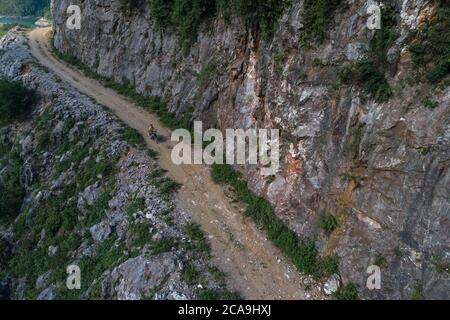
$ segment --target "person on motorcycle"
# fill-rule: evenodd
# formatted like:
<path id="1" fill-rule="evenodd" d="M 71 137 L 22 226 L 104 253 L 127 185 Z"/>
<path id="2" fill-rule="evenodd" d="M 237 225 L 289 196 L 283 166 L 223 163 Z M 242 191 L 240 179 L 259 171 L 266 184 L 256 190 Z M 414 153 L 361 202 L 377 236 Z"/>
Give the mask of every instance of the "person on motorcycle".
<path id="1" fill-rule="evenodd" d="M 150 138 L 156 141 L 157 139 L 157 134 L 156 130 L 153 125 L 154 124 L 150 124 L 149 128 L 148 129 L 148 133 Z"/>

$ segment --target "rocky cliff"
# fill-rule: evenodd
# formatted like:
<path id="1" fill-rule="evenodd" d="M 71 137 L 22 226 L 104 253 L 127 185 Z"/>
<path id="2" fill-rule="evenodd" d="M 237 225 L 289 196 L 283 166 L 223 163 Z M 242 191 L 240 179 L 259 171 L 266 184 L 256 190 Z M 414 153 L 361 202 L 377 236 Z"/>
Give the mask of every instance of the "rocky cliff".
<path id="1" fill-rule="evenodd" d="M 193 109 L 193 118 L 202 120 L 212 128 L 280 128 L 282 164 L 279 173 L 269 179 L 260 175 L 258 166 L 240 167 L 254 191 L 270 200 L 279 216 L 302 237 L 314 238 L 323 255 L 336 254 L 339 258 L 342 281 L 357 283 L 362 297 L 405 299 L 413 297 L 450 298 L 450 282 L 448 265 L 450 261 L 449 160 L 450 118 L 448 76 L 449 2 L 419 0 L 383 1 L 381 30 L 367 30 L 369 1 L 329 1 L 330 6 L 319 1 L 294 0 L 285 4 L 273 25 L 273 31 L 268 37 L 257 27 L 238 16 L 227 16 L 218 9 L 212 19 L 205 19 L 188 44 L 180 40 L 180 31 L 173 26 L 163 27 L 156 23 L 155 14 L 144 2 L 133 10 L 124 11 L 118 0 L 53 1 L 55 45 L 60 52 L 73 54 L 101 75 L 133 84 L 141 94 L 164 97 L 172 111 L 182 115 Z M 82 30 L 67 30 L 65 11 L 70 4 L 78 4 L 82 11 Z M 366 289 L 367 267 L 375 264 L 382 268 L 382 288 L 374 291 Z"/>
<path id="2" fill-rule="evenodd" d="M 157 165 L 155 154 L 146 151 L 142 137 L 135 131 L 127 127 L 93 101 L 60 81 L 32 58 L 24 32 L 16 28 L 0 40 L 0 77 L 18 81 L 35 92 L 36 97 L 29 119 L 0 127 L 0 184 L 3 202 L 17 197 L 19 212 L 10 207 L 0 211 L 0 299 L 182 299 L 231 297 L 224 286 L 223 274 L 209 262 L 209 248 L 198 226 L 191 222 L 190 213 L 181 207 L 172 195 L 177 186 Z M 71 265 L 80 266 L 81 290 L 68 290 L 66 268 Z"/>

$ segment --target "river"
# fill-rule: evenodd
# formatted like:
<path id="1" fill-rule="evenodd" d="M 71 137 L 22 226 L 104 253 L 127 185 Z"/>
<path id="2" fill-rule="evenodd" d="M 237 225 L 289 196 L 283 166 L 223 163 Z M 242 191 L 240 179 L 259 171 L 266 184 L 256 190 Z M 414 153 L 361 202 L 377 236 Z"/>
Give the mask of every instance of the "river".
<path id="1" fill-rule="evenodd" d="M 34 27 L 35 26 L 34 23 L 40 18 L 34 17 L 36 18 L 28 17 L 24 18 L 12 17 L 0 17 L 0 24 L 17 24 L 26 26 L 30 27 Z"/>

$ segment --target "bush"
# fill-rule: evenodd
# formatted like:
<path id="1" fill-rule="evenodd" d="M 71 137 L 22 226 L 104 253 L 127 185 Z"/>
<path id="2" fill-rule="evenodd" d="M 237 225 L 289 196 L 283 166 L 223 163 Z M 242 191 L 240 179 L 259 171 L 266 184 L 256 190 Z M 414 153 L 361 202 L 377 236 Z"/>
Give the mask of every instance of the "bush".
<path id="1" fill-rule="evenodd" d="M 0 222 L 8 222 L 19 214 L 25 194 L 25 191 L 21 184 L 20 179 L 20 174 L 22 162 L 17 154 L 13 154 L 8 161 L 9 163 L 6 173 L 0 179 Z"/>
<path id="2" fill-rule="evenodd" d="M 202 231 L 199 225 L 193 223 L 189 223 L 184 226 L 184 230 L 188 239 L 190 240 L 190 244 L 186 244 L 186 249 L 188 249 L 192 250 L 196 253 L 210 255 L 210 247 L 203 232 Z"/>
<path id="3" fill-rule="evenodd" d="M 341 300 L 357 300 L 358 297 L 357 296 L 358 293 L 356 284 L 352 283 L 350 283 L 348 284 L 338 289 L 338 290 L 334 295 L 336 299 Z"/>
<path id="4" fill-rule="evenodd" d="M 446 5 L 441 5 L 435 17 L 426 23 L 419 32 L 416 40 L 411 45 L 409 49 L 412 55 L 412 59 L 414 67 L 423 73 L 428 81 L 432 83 L 438 83 L 446 77 L 450 72 L 450 6 Z"/>
<path id="5" fill-rule="evenodd" d="M 0 126 L 12 123 L 13 121 L 20 120 L 24 120 L 28 114 L 29 110 L 35 99 L 35 92 L 24 87 L 21 83 L 4 79 L 0 79 Z"/>
<path id="6" fill-rule="evenodd" d="M 331 257 L 319 258 L 315 243 L 310 239 L 300 239 L 295 232 L 291 230 L 277 217 L 271 204 L 265 199 L 254 194 L 248 187 L 247 183 L 241 179 L 240 174 L 233 170 L 230 165 L 222 165 L 216 164 L 212 166 L 212 177 L 215 182 L 229 184 L 233 189 L 238 199 L 246 203 L 247 207 L 245 215 L 251 217 L 266 233 L 269 239 L 276 246 L 281 250 L 283 254 L 290 258 L 298 270 L 303 273 L 313 275 L 316 279 L 337 271 L 337 261 L 335 257 Z"/>
<path id="7" fill-rule="evenodd" d="M 199 275 L 199 273 L 195 266 L 191 263 L 186 263 L 186 264 L 183 269 L 182 273 L 182 277 L 185 282 L 190 285 L 194 284 L 198 279 Z"/>
<path id="8" fill-rule="evenodd" d="M 339 222 L 337 218 L 334 216 L 330 214 L 323 216 L 320 221 L 320 227 L 327 233 L 331 233 L 339 226 Z"/>
<path id="9" fill-rule="evenodd" d="M 327 30 L 333 21 L 334 19 L 334 14 L 338 7 L 342 5 L 343 1 L 341 0 L 304 0 L 304 12 L 303 16 L 305 28 L 304 42 L 308 44 L 314 41 L 320 44 L 325 40 Z"/>

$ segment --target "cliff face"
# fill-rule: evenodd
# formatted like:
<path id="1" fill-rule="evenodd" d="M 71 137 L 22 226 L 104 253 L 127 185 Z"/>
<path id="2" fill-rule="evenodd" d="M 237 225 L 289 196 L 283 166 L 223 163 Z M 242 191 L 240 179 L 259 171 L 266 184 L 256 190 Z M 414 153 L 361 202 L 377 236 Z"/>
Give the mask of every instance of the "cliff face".
<path id="1" fill-rule="evenodd" d="M 8 190 L 8 195 L 2 195 L 2 199 L 17 197 L 20 210 L 9 215 L 1 210 L 0 219 L 0 299 L 191 299 L 225 293 L 222 278 L 218 278 L 216 269 L 209 262 L 208 248 L 197 228 L 191 221 L 189 212 L 181 207 L 168 189 L 162 190 L 171 181 L 157 165 L 157 161 L 146 149 L 140 147 L 144 142 L 138 132 L 124 126 L 119 120 L 90 99 L 60 81 L 32 58 L 24 32 L 16 28 L 0 40 L 0 77 L 21 82 L 25 87 L 35 90 L 37 99 L 28 120 L 0 127 L 0 176 L 1 190 Z M 70 265 L 80 266 L 81 290 L 68 290 L 66 268 Z M 202 278 L 203 289 L 199 289 L 196 284 Z M 24 192 L 11 192 L 20 189 Z"/>
<path id="2" fill-rule="evenodd" d="M 323 254 L 338 254 L 343 282 L 356 282 L 364 298 L 409 298 L 422 293 L 427 298 L 450 298 L 448 266 L 450 260 L 449 171 L 449 106 L 450 90 L 445 79 L 435 86 L 428 77 L 419 76 L 409 48 L 419 38 L 419 31 L 447 6 L 437 1 L 410 0 L 385 2 L 384 29 L 371 31 L 366 28 L 368 1 L 344 1 L 334 14 L 323 42 L 304 43 L 308 30 L 305 26 L 305 1 L 293 0 L 275 26 L 274 36 L 268 40 L 237 18 L 227 22 L 220 16 L 202 28 L 187 54 L 181 52 L 176 34 L 170 28 L 162 30 L 155 26 L 150 10 L 145 6 L 128 15 L 122 12 L 119 1 L 95 0 L 77 1 L 60 0 L 52 4 L 56 49 L 77 57 L 101 75 L 134 84 L 140 93 L 165 97 L 171 110 L 181 115 L 193 107 L 193 117 L 218 128 L 280 128 L 282 161 L 280 173 L 269 179 L 261 176 L 256 166 L 242 168 L 252 189 L 272 202 L 279 216 L 301 236 L 314 238 Z M 67 30 L 65 9 L 71 4 L 78 4 L 82 10 L 82 30 Z M 370 291 L 366 287 L 367 267 L 374 264 L 381 266 L 382 289 Z M 330 215 L 337 217 L 340 225 L 330 233 L 321 229 L 321 220 Z"/>

